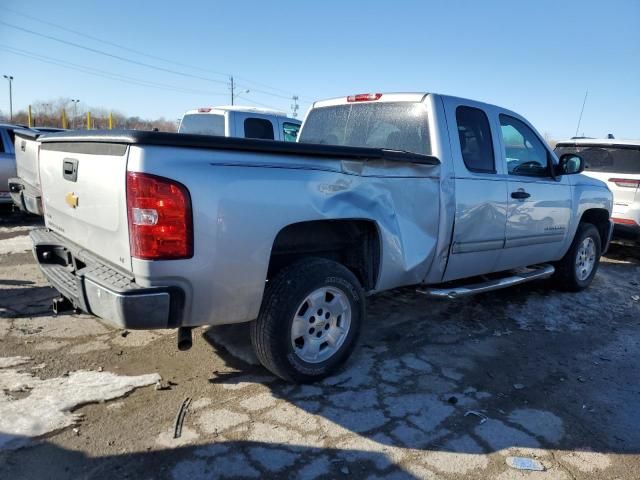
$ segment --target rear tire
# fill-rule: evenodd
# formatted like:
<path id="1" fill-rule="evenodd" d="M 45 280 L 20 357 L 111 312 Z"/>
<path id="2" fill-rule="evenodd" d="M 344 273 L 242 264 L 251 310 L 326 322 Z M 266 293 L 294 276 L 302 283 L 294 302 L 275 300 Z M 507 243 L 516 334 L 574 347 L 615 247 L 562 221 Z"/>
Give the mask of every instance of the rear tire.
<path id="1" fill-rule="evenodd" d="M 564 290 L 576 292 L 584 289 L 590 285 L 597 271 L 599 265 L 601 253 L 601 240 L 600 235 L 597 229 L 593 224 L 587 223 L 581 223 L 578 228 L 575 236 L 570 248 L 563 258 L 555 265 L 556 269 L 556 273 L 554 279 L 558 287 Z"/>
<path id="2" fill-rule="evenodd" d="M 316 381 L 333 373 L 346 361 L 354 349 L 365 317 L 365 296 L 359 281 L 352 272 L 337 262 L 319 258 L 310 258 L 295 263 L 281 271 L 268 285 L 258 318 L 250 326 L 251 339 L 256 355 L 264 367 L 285 380 L 297 383 L 306 383 Z"/>

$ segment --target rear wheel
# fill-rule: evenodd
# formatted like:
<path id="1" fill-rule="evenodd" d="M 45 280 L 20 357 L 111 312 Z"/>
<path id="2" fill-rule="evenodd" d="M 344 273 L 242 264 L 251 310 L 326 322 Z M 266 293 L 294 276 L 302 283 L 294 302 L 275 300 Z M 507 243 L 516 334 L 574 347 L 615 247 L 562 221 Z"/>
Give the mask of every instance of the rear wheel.
<path id="1" fill-rule="evenodd" d="M 258 358 L 265 367 L 285 380 L 301 383 L 316 381 L 331 374 L 348 359 L 355 346 L 365 314 L 365 300 L 364 293 L 355 275 L 342 265 L 329 260 L 314 258 L 301 261 L 286 268 L 270 281 L 259 316 L 251 325 L 251 339 Z"/>
<path id="2" fill-rule="evenodd" d="M 587 287 L 592 281 L 598 268 L 601 254 L 601 241 L 599 233 L 597 229 L 594 225 L 587 223 L 581 223 L 578 228 L 573 242 L 569 250 L 560 262 L 556 263 L 556 273 L 555 277 L 557 285 L 561 288 L 570 291 L 580 291 Z"/>

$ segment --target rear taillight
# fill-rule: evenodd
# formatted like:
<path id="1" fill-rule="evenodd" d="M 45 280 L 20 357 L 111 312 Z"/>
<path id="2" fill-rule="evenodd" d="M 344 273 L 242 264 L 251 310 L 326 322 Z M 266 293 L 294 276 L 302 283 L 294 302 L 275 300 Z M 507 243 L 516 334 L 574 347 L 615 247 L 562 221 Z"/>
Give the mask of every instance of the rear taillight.
<path id="1" fill-rule="evenodd" d="M 198 112 L 201 113 L 207 113 L 211 111 L 213 109 L 209 107 L 200 107 L 202 108 L 198 108 Z"/>
<path id="2" fill-rule="evenodd" d="M 166 178 L 142 173 L 127 172 L 127 204 L 131 255 L 137 258 L 149 260 L 159 260 L 189 258 L 193 256 L 193 238 L 192 215 L 190 196 L 188 190 L 182 184 Z"/>
<path id="3" fill-rule="evenodd" d="M 347 99 L 348 102 L 352 102 L 373 101 L 378 100 L 382 97 L 382 93 L 367 93 L 363 94 L 359 94 L 348 96 Z"/>
<path id="4" fill-rule="evenodd" d="M 631 219 L 618 218 L 614 217 L 613 216 L 612 220 L 614 223 L 622 225 L 638 226 L 638 223 Z"/>
<path id="5" fill-rule="evenodd" d="M 640 187 L 640 180 L 629 179 L 619 178 L 610 178 L 608 181 L 616 184 L 616 186 L 621 187 L 632 188 L 636 188 Z"/>

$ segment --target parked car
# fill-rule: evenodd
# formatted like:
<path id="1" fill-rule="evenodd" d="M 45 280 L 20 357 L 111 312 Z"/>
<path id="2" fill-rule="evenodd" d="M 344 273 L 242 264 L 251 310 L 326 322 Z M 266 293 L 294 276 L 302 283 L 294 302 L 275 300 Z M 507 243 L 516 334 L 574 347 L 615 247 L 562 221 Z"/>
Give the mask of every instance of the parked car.
<path id="1" fill-rule="evenodd" d="M 40 145 L 38 139 L 43 134 L 39 131 L 30 129 L 32 130 L 16 130 L 15 135 L 15 167 L 14 176 L 8 179 L 8 186 L 12 201 L 21 211 L 39 215 L 43 215 L 39 171 L 38 166 L 39 158 L 39 151 Z"/>
<path id="2" fill-rule="evenodd" d="M 302 121 L 287 117 L 285 113 L 267 109 L 241 106 L 221 106 L 219 107 L 204 107 L 186 112 L 181 121 L 178 132 L 182 133 L 272 140 L 295 141 Z"/>
<path id="3" fill-rule="evenodd" d="M 614 198 L 612 215 L 615 225 L 614 236 L 640 243 L 640 140 L 619 140 L 612 138 L 603 139 L 581 138 L 558 142 L 555 150 L 558 156 L 568 153 L 579 154 L 585 161 L 585 175 L 606 182 L 613 194 Z"/>
<path id="4" fill-rule="evenodd" d="M 365 323 L 365 295 L 412 284 L 432 297 L 454 298 L 553 276 L 568 290 L 582 290 L 591 283 L 610 238 L 612 194 L 603 182 L 581 175 L 583 159 L 572 153 L 557 157 L 523 116 L 496 106 L 438 94 L 415 93 L 407 94 L 364 94 L 316 102 L 306 118 L 297 143 L 147 132 L 70 132 L 41 138 L 40 175 L 44 196 L 46 228 L 31 231 L 35 255 L 46 278 L 62 295 L 53 305 L 58 310 L 75 307 L 129 329 L 178 328 L 178 348 L 190 347 L 192 326 L 251 322 L 251 339 L 261 364 L 280 377 L 295 382 L 313 381 L 330 374 L 348 358 Z"/>
<path id="5" fill-rule="evenodd" d="M 11 204 L 12 200 L 9 191 L 8 182 L 9 178 L 15 176 L 16 172 L 16 161 L 14 144 L 15 132 L 24 129 L 20 126 L 11 124 L 0 124 L 0 205 L 5 204 Z"/>

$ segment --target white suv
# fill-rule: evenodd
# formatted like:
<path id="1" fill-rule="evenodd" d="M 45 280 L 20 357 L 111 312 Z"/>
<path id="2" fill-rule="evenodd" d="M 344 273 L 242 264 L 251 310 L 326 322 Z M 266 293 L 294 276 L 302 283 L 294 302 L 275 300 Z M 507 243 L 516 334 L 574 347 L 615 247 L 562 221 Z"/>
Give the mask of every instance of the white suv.
<path id="1" fill-rule="evenodd" d="M 555 152 L 559 158 L 564 153 L 578 153 L 584 160 L 586 165 L 584 174 L 606 182 L 614 196 L 612 219 L 615 224 L 615 235 L 640 242 L 640 140 L 620 140 L 612 138 L 602 139 L 581 138 L 560 142 L 556 145 Z"/>

